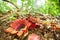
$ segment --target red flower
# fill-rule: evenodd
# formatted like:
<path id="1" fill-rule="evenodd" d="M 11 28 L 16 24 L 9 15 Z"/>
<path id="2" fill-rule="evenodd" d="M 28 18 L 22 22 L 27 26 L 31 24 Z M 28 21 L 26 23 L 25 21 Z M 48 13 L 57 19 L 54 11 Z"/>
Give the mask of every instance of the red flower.
<path id="1" fill-rule="evenodd" d="M 23 19 L 17 19 L 17 20 L 13 21 L 13 23 L 10 24 L 10 28 L 7 29 L 6 32 L 9 32 L 9 33 L 17 33 L 17 32 L 19 29 L 23 28 L 23 32 L 26 33 L 28 29 L 34 29 L 36 27 L 36 24 L 34 22 L 36 22 L 36 19 L 32 17 L 30 17 L 27 21 L 26 18 L 23 18 Z M 9 29 L 13 29 L 13 31 Z M 14 31 L 14 32 L 13 32 Z"/>
<path id="2" fill-rule="evenodd" d="M 19 27 L 20 29 L 22 24 L 26 26 L 27 26 L 28 29 L 33 29 L 37 26 L 32 22 L 29 22 L 34 20 L 33 19 L 32 17 L 32 20 L 29 21 L 25 19 L 24 18 L 22 19 L 18 19 L 14 21 L 14 22 L 10 24 L 11 27 L 17 30 L 18 30 Z"/>
<path id="3" fill-rule="evenodd" d="M 11 27 L 17 30 L 20 26 L 22 23 L 22 19 L 18 19 L 16 20 L 12 23 L 10 25 Z"/>

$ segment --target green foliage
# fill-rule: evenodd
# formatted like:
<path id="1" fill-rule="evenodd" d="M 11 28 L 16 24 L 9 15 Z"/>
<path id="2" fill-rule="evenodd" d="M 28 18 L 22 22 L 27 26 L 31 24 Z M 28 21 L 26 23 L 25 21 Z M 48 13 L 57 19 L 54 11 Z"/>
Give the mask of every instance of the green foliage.
<path id="1" fill-rule="evenodd" d="M 36 12 L 41 12 L 46 14 L 50 14 L 54 16 L 60 15 L 60 9 L 58 3 L 59 5 L 59 1 L 55 0 L 47 0 L 44 6 L 43 6 L 36 10 Z"/>
<path id="2" fill-rule="evenodd" d="M 15 6 L 10 3 L 5 1 L 3 1 L 1 0 L 0 3 L 0 12 L 5 13 L 6 13 L 10 10 L 14 10 L 13 6 Z M 11 2 L 16 3 L 16 0 L 10 0 Z"/>
<path id="3" fill-rule="evenodd" d="M 57 0 L 46 0 L 44 5 L 43 6 L 41 5 L 40 4 L 39 8 L 35 7 L 35 4 L 37 0 L 21 0 L 22 2 L 22 10 L 23 10 L 22 14 L 26 15 L 24 14 L 28 13 L 32 11 L 33 12 L 43 13 L 46 14 L 50 14 L 54 16 L 60 15 L 60 7 L 59 9 L 60 5 L 59 7 L 59 1 Z M 6 11 L 9 10 L 11 9 L 11 6 L 7 6 L 7 3 L 2 1 L 0 3 L 0 11 L 4 13 L 8 12 Z M 9 0 L 12 2 L 17 5 L 16 2 L 19 0 Z M 23 13 L 23 12 L 24 12 L 25 13 Z"/>
<path id="4" fill-rule="evenodd" d="M 56 16 L 60 15 L 60 14 L 59 1 L 57 0 L 46 0 L 44 5 L 42 6 L 41 4 L 39 8 L 35 7 L 34 1 L 36 0 L 31 1 L 33 0 L 23 0 L 23 2 L 28 1 L 27 4 L 23 4 L 23 5 L 26 9 L 25 8 L 25 12 L 27 9 L 28 11 L 27 12 L 31 10 L 35 11 L 36 12 L 41 13 L 39 12 L 46 14 L 50 14 L 54 16 Z M 31 8 L 28 10 L 29 5 L 30 7 L 31 5 Z"/>
<path id="5" fill-rule="evenodd" d="M 17 0 L 10 0 L 11 2 L 16 3 Z"/>
<path id="6" fill-rule="evenodd" d="M 5 13 L 10 10 L 10 8 L 7 4 L 6 2 L 0 1 L 0 11 L 4 13 Z"/>
<path id="7" fill-rule="evenodd" d="M 49 3 L 47 1 L 48 13 L 49 13 L 53 15 L 54 16 L 58 16 L 56 15 L 60 14 L 60 11 L 58 3 L 59 5 L 59 1 L 55 0 L 50 0 Z"/>
<path id="8" fill-rule="evenodd" d="M 13 16 L 11 16 L 10 19 L 11 21 L 17 19 Z"/>

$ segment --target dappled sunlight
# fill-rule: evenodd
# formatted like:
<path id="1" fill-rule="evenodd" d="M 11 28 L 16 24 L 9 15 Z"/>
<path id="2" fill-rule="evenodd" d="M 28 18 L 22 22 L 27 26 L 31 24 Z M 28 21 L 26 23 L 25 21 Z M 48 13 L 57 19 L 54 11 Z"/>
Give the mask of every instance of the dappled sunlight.
<path id="1" fill-rule="evenodd" d="M 44 6 L 46 1 L 47 0 L 36 0 L 36 3 L 35 4 L 37 8 L 41 6 Z"/>

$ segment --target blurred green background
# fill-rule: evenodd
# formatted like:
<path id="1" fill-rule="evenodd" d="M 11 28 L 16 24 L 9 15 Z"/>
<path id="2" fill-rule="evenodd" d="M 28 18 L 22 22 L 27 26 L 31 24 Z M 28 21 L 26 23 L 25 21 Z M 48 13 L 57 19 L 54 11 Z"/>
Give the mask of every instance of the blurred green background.
<path id="1" fill-rule="evenodd" d="M 6 14 L 9 10 L 15 11 L 16 10 L 20 10 L 21 11 L 22 9 L 23 13 L 22 12 L 23 15 L 28 13 L 30 12 L 33 12 L 46 14 L 50 14 L 54 16 L 58 16 L 59 15 L 60 17 L 60 1 L 58 0 L 0 0 L 0 13 Z M 32 14 L 33 13 L 31 13 L 31 14 Z"/>

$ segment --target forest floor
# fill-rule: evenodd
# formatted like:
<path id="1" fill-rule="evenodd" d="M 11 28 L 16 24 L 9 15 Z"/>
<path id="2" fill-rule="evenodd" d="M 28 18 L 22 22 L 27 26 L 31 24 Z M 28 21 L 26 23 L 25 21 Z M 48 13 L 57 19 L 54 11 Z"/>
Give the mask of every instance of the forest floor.
<path id="1" fill-rule="evenodd" d="M 29 29 L 28 34 L 27 36 L 25 37 L 20 38 L 16 35 L 11 35 L 10 33 L 6 33 L 4 30 L 8 28 L 10 23 L 6 23 L 6 21 L 1 22 L 0 20 L 0 40 L 27 40 L 28 38 L 28 36 L 29 34 L 34 33 L 38 34 L 39 35 L 40 35 L 42 40 L 60 40 L 60 28 L 55 30 L 56 31 L 51 31 L 54 29 L 50 28 L 47 27 L 51 26 L 47 24 L 49 23 L 45 21 L 51 21 L 51 18 L 54 22 L 52 23 L 56 23 L 54 24 L 60 26 L 59 23 L 60 25 L 60 17 L 54 17 L 49 15 L 45 16 L 43 15 L 39 15 L 41 20 L 43 23 L 41 27 L 37 28 L 33 29 L 35 30 L 30 30 Z M 38 16 L 38 15 L 37 14 L 37 16 Z M 45 22 L 47 23 L 44 23 Z M 47 33 L 47 31 L 48 31 L 48 32 Z"/>

